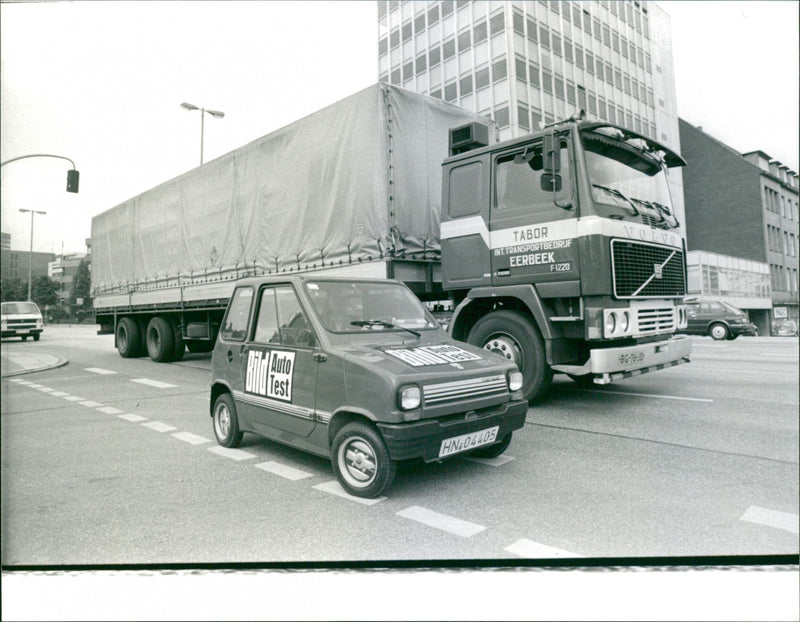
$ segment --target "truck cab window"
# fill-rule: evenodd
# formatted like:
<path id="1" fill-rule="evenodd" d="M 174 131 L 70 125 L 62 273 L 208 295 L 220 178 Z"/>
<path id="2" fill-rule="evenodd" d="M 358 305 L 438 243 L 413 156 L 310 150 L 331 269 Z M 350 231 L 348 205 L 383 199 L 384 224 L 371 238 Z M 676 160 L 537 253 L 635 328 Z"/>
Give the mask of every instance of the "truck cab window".
<path id="1" fill-rule="evenodd" d="M 234 294 L 220 332 L 221 337 L 225 339 L 241 341 L 245 338 L 247 326 L 253 293 L 250 287 L 237 289 Z"/>
<path id="2" fill-rule="evenodd" d="M 527 208 L 535 211 L 551 209 L 554 205 L 554 192 L 542 189 L 541 178 L 544 170 L 542 151 L 542 143 L 537 143 L 512 153 L 501 156 L 497 161 L 496 170 L 496 207 L 500 210 L 509 210 Z M 559 203 L 567 203 L 572 194 L 570 163 L 566 140 L 561 142 L 560 162 L 561 166 L 559 174 L 562 180 L 562 185 L 556 196 Z M 569 213 L 561 217 L 571 217 Z"/>

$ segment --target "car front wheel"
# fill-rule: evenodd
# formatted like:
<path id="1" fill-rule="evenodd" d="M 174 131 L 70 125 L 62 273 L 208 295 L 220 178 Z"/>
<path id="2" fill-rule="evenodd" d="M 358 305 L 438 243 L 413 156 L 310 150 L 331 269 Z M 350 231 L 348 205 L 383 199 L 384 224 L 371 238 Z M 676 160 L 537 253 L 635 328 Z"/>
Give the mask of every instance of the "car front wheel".
<path id="1" fill-rule="evenodd" d="M 364 498 L 376 498 L 391 484 L 396 472 L 396 463 L 390 458 L 384 442 L 378 431 L 373 426 L 362 422 L 353 422 L 346 425 L 335 435 L 332 446 L 331 458 L 334 471 L 341 485 L 349 494 Z"/>
<path id="2" fill-rule="evenodd" d="M 723 324 L 719 323 L 715 323 L 710 327 L 709 332 L 710 336 L 715 340 L 727 340 L 729 336 L 729 329 Z"/>

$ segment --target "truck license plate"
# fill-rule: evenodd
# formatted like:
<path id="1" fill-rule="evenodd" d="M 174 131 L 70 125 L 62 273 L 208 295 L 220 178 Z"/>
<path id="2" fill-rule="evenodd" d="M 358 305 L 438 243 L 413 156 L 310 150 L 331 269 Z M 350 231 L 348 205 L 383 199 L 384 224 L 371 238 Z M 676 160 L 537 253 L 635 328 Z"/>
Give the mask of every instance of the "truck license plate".
<path id="1" fill-rule="evenodd" d="M 439 457 L 443 457 L 492 443 L 496 441 L 497 435 L 499 430 L 499 426 L 495 426 L 487 429 L 446 439 L 442 441 L 440 448 Z"/>

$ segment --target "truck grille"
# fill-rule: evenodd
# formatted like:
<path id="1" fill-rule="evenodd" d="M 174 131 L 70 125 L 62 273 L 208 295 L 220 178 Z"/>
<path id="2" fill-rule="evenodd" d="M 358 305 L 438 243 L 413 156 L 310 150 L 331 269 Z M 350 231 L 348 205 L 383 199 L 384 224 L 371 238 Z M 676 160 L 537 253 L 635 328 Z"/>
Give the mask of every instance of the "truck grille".
<path id="1" fill-rule="evenodd" d="M 684 264 L 684 255 L 682 250 L 649 244 L 637 243 L 621 240 L 611 240 L 614 287 L 616 298 L 676 297 L 685 295 L 686 291 Z"/>
<path id="2" fill-rule="evenodd" d="M 673 307 L 662 308 L 636 309 L 639 332 L 647 334 L 674 330 L 675 326 L 675 316 Z"/>
<path id="3" fill-rule="evenodd" d="M 451 401 L 502 394 L 507 391 L 507 385 L 505 375 L 500 375 L 428 385 L 423 387 L 423 395 L 426 404 L 431 405 Z"/>

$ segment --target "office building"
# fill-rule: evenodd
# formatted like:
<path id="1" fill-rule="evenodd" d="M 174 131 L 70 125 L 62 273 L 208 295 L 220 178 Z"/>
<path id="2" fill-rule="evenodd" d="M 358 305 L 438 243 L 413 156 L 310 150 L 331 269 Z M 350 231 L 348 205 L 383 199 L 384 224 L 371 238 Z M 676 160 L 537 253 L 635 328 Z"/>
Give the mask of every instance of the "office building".
<path id="1" fill-rule="evenodd" d="M 680 152 L 669 16 L 654 3 L 646 1 L 498 1 L 419 2 L 379 0 L 378 5 L 379 80 L 436 97 L 492 118 L 496 123 L 500 141 L 538 129 L 541 124 L 568 117 L 582 107 L 589 117 L 629 127 Z M 681 169 L 671 169 L 670 183 L 678 220 L 684 223 Z"/>
<path id="2" fill-rule="evenodd" d="M 689 290 L 707 298 L 723 300 L 747 310 L 762 334 L 769 334 L 773 320 L 783 318 L 798 320 L 798 253 L 800 249 L 800 218 L 798 203 L 798 174 L 762 151 L 740 153 L 684 120 L 679 119 L 680 139 L 684 156 L 689 163 L 684 172 L 684 196 L 686 208 Z"/>

